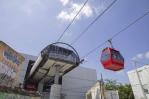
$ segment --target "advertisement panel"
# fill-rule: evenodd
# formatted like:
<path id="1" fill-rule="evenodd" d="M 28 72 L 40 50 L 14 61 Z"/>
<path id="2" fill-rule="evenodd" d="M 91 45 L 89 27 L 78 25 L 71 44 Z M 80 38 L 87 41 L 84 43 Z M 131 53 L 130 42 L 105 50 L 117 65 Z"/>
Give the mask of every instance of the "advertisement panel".
<path id="1" fill-rule="evenodd" d="M 23 56 L 19 53 L 17 52 L 5 43 L 1 41 L 0 42 L 0 85 L 7 85 L 7 86 L 11 84 L 11 86 L 14 85 L 14 84 L 16 81 L 18 77 L 19 72 L 23 62 L 25 60 Z"/>

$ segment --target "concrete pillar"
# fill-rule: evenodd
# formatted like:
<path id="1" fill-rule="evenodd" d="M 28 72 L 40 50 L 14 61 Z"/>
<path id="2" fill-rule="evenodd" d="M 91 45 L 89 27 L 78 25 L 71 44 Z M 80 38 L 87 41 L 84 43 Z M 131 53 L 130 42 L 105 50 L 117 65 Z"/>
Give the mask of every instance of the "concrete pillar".
<path id="1" fill-rule="evenodd" d="M 58 65 L 54 67 L 56 68 L 55 74 L 54 83 L 52 86 L 51 84 L 50 97 L 49 99 L 61 99 L 61 85 L 59 83 L 60 76 L 59 71 L 60 66 Z"/>
<path id="2" fill-rule="evenodd" d="M 59 84 L 59 80 L 60 76 L 59 78 L 59 72 L 56 72 L 54 80 L 54 84 Z"/>
<path id="3" fill-rule="evenodd" d="M 43 83 L 39 83 L 38 86 L 38 90 L 41 94 L 43 91 L 43 86 L 44 84 Z"/>
<path id="4" fill-rule="evenodd" d="M 50 97 L 49 99 L 61 99 L 61 85 L 58 84 L 54 84 L 51 86 Z"/>

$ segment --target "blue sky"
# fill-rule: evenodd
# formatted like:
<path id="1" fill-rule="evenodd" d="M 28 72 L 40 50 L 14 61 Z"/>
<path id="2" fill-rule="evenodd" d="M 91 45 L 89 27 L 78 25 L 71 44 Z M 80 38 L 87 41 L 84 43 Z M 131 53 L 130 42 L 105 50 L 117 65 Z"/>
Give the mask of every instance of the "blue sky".
<path id="1" fill-rule="evenodd" d="M 29 54 L 33 55 L 37 55 L 44 47 L 51 43 L 56 41 L 61 34 L 61 33 L 76 13 L 77 11 L 84 1 L 85 0 L 0 0 L 0 39 L 8 44 L 15 49 L 20 52 Z M 131 22 L 142 15 L 147 11 L 149 11 L 149 0 L 119 0 L 88 30 L 84 36 L 80 38 L 80 40 L 73 45 L 76 49 L 81 57 L 82 56 L 93 48 L 109 38 L 115 33 L 119 31 Z M 148 45 L 149 39 L 148 40 L 149 34 L 149 16 L 146 16 L 141 20 L 137 23 L 125 31 L 117 37 L 113 39 L 113 44 L 116 49 L 120 50 L 123 55 L 125 59 L 125 71 L 133 69 L 132 65 L 131 60 L 134 59 L 148 63 L 149 59 L 149 49 Z M 98 14 L 102 12 L 107 5 L 113 1 L 111 0 L 89 0 L 89 1 L 86 7 L 82 12 L 77 18 L 77 19 L 66 33 L 61 40 L 62 41 L 67 43 L 71 43 L 79 34 Z M 102 49 L 108 45 L 104 45 L 88 57 L 86 59 L 87 61 L 80 66 L 96 69 L 98 74 L 98 79 L 101 72 L 105 78 L 109 78 L 116 79 L 120 82 L 128 82 L 128 78 L 122 71 L 118 72 L 113 72 L 106 70 L 104 70 L 100 63 L 100 54 Z"/>

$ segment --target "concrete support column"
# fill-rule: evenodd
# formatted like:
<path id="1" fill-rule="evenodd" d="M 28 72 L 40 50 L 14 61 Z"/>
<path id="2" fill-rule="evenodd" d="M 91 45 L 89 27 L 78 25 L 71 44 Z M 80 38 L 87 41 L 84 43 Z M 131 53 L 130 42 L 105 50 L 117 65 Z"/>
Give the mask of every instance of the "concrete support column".
<path id="1" fill-rule="evenodd" d="M 54 67 L 56 68 L 55 74 L 54 83 L 55 84 L 59 84 L 59 77 L 60 79 L 59 70 L 60 66 L 58 65 Z"/>
<path id="2" fill-rule="evenodd" d="M 43 86 L 44 84 L 43 83 L 39 83 L 38 86 L 38 90 L 41 94 L 43 91 Z"/>
<path id="3" fill-rule="evenodd" d="M 55 75 L 54 82 L 54 84 L 59 84 L 59 77 L 60 79 L 58 71 Z"/>
<path id="4" fill-rule="evenodd" d="M 58 84 L 54 84 L 51 86 L 50 97 L 49 99 L 61 99 L 61 85 Z"/>

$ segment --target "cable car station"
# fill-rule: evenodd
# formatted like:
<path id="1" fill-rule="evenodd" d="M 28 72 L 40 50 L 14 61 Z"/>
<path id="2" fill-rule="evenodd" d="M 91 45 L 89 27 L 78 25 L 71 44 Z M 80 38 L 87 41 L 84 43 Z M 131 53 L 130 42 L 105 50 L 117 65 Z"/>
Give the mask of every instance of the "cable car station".
<path id="1" fill-rule="evenodd" d="M 57 87 L 56 84 L 59 86 L 60 83 L 61 85 L 62 76 L 76 67 L 81 63 L 79 56 L 75 49 L 71 46 L 67 44 L 59 42 L 51 44 L 43 49 L 39 55 L 37 59 L 32 65 L 32 66 L 27 69 L 28 73 L 26 75 L 25 81 L 24 88 L 29 91 L 37 91 L 38 83 L 40 82 L 44 83 L 45 86 L 52 86 L 54 84 L 55 88 Z M 49 99 L 53 99 L 55 98 L 51 98 Z M 52 89 L 54 90 L 56 89 Z"/>

